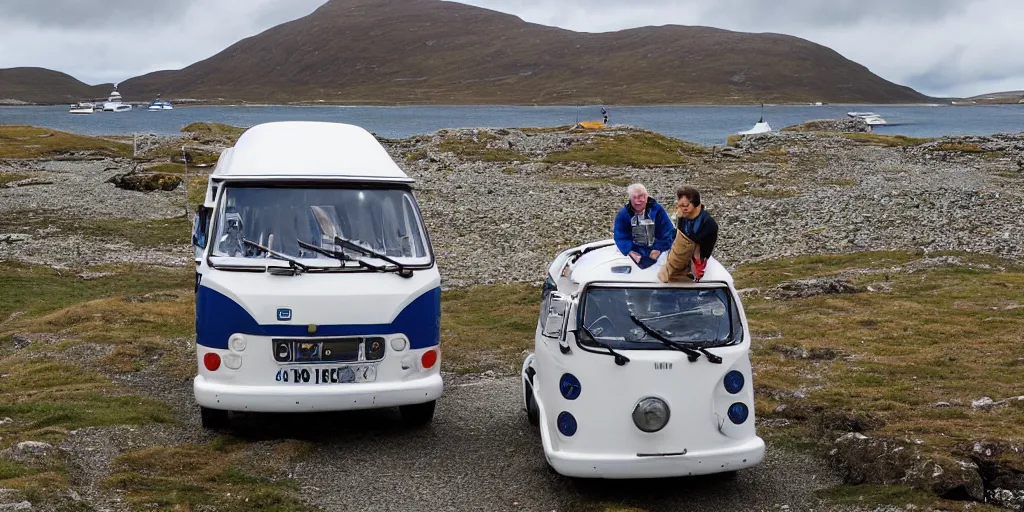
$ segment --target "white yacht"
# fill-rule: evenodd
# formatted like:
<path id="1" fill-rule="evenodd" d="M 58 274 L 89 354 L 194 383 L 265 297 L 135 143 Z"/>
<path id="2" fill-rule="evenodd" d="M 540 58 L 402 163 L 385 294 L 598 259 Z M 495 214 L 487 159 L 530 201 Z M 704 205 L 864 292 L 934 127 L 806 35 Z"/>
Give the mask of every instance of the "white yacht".
<path id="1" fill-rule="evenodd" d="M 173 108 L 172 104 L 167 101 L 161 100 L 159 94 L 156 99 L 149 105 L 148 109 L 149 111 L 172 110 Z"/>
<path id="2" fill-rule="evenodd" d="M 115 89 L 111 93 L 106 102 L 104 102 L 102 110 L 106 112 L 123 112 L 132 110 L 132 105 L 127 103 L 123 103 L 121 95 L 116 89 L 116 84 Z"/>
<path id="3" fill-rule="evenodd" d="M 847 115 L 852 118 L 857 118 L 861 119 L 870 126 L 882 125 L 886 125 L 887 121 L 879 115 L 873 112 L 848 112 Z"/>
<path id="4" fill-rule="evenodd" d="M 88 102 L 81 102 L 70 105 L 69 113 L 74 114 L 91 114 L 95 112 L 95 104 Z"/>

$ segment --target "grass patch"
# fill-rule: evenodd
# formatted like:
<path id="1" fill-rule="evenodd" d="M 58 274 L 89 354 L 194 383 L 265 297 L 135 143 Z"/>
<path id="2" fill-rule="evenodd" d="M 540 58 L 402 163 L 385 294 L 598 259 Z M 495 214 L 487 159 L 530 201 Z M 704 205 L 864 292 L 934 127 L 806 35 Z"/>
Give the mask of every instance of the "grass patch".
<path id="1" fill-rule="evenodd" d="M 963 450 L 979 440 L 1011 440 L 1024 438 L 1024 407 L 1007 406 L 991 411 L 971 408 L 971 401 L 986 395 L 998 400 L 1019 395 L 1019 381 L 1004 371 L 1006 367 L 1022 364 L 1019 337 L 1024 327 L 1024 308 L 1018 307 L 1024 294 L 1024 268 L 1011 262 L 964 254 L 958 255 L 968 265 L 925 268 L 912 273 L 895 271 L 891 267 L 919 259 L 918 255 L 899 253 L 866 253 L 837 256 L 816 256 L 776 261 L 741 267 L 735 274 L 739 287 L 769 287 L 785 280 L 834 275 L 844 270 L 877 269 L 876 273 L 850 273 L 853 283 L 892 291 L 820 296 L 788 300 L 752 295 L 744 301 L 751 331 L 769 339 L 754 343 L 752 358 L 757 372 L 758 414 L 799 420 L 870 416 L 874 419 L 863 426 L 865 435 L 923 441 L 918 447 L 924 455 L 969 457 Z M 790 357 L 791 346 L 818 353 L 842 354 L 831 359 Z M 806 399 L 782 399 L 774 390 L 802 390 Z M 832 440 L 840 431 L 834 422 L 820 425 Z M 951 402 L 950 408 L 935 408 L 937 402 Z M 779 404 L 789 405 L 783 412 L 774 413 Z"/>
<path id="2" fill-rule="evenodd" d="M 487 132 L 480 132 L 474 136 L 459 136 L 449 133 L 442 139 L 438 146 L 441 151 L 453 153 L 466 160 L 473 161 L 504 162 L 521 161 L 530 161 L 529 157 L 509 149 L 495 146 L 499 137 Z"/>
<path id="3" fill-rule="evenodd" d="M 80 152 L 87 152 L 98 156 L 117 157 L 131 157 L 132 145 L 99 138 L 78 135 L 46 128 L 12 125 L 0 125 L 0 158 L 52 158 Z"/>
<path id="4" fill-rule="evenodd" d="M 154 173 L 175 174 L 185 174 L 185 168 L 184 164 L 178 163 L 162 163 L 146 167 L 145 171 Z M 191 172 L 195 172 L 195 170 L 191 170 Z"/>
<path id="5" fill-rule="evenodd" d="M 180 132 L 198 134 L 202 136 L 206 136 L 218 138 L 226 138 L 233 144 L 248 128 L 237 127 L 221 123 L 207 122 L 194 122 L 182 128 Z"/>
<path id="6" fill-rule="evenodd" d="M 412 162 L 413 161 L 417 161 L 426 159 L 428 154 L 425 149 L 415 150 L 410 152 L 406 154 L 406 161 Z"/>
<path id="7" fill-rule="evenodd" d="M 8 319 L 15 311 L 22 314 L 16 321 L 40 317 L 77 304 L 104 298 L 137 296 L 161 290 L 192 289 L 194 277 L 190 269 L 169 269 L 160 267 L 122 266 L 116 268 L 98 267 L 81 270 L 108 271 L 111 275 L 87 280 L 77 277 L 78 270 L 56 270 L 52 268 L 8 261 L 0 269 L 0 280 L 4 285 L 0 287 L 0 333 L 9 328 L 15 320 Z"/>
<path id="8" fill-rule="evenodd" d="M 513 373 L 521 364 L 522 351 L 533 347 L 540 304 L 540 289 L 524 284 L 504 284 L 500 285 L 484 285 L 444 292 L 442 300 L 442 335 L 445 366 L 452 371 L 474 371 L 493 370 L 504 373 Z"/>
<path id="9" fill-rule="evenodd" d="M 841 133 L 839 134 L 821 134 L 824 135 L 837 135 L 843 138 L 854 141 L 871 145 L 876 145 L 888 147 L 902 147 L 919 145 L 934 140 L 930 138 L 914 138 L 901 135 L 886 135 L 871 133 Z"/>
<path id="10" fill-rule="evenodd" d="M 550 127 L 535 127 L 519 128 L 519 132 L 520 131 L 526 134 L 540 134 L 551 133 L 568 132 L 572 130 L 573 126 L 571 125 L 562 125 L 564 126 Z"/>
<path id="11" fill-rule="evenodd" d="M 600 186 L 607 185 L 625 188 L 633 182 L 628 178 L 621 178 L 609 177 L 605 178 L 589 177 L 554 177 L 549 180 L 554 183 Z"/>
<path id="12" fill-rule="evenodd" d="M 973 153 L 982 153 L 987 151 L 977 144 L 969 143 L 965 143 L 945 142 L 937 145 L 932 149 L 939 151 L 951 151 Z"/>
<path id="13" fill-rule="evenodd" d="M 85 371 L 75 366 L 36 359 L 31 360 L 10 356 L 0 360 L 0 373 L 7 376 L 0 381 L 0 417 L 11 417 L 15 422 L 0 426 L 0 446 L 9 446 L 23 440 L 32 440 L 59 443 L 69 430 L 93 426 L 118 425 L 138 425 L 150 423 L 169 423 L 173 421 L 172 412 L 168 406 L 154 399 L 124 394 L 104 376 L 94 372 Z"/>
<path id="14" fill-rule="evenodd" d="M 593 165 L 649 167 L 657 166 L 680 165 L 687 163 L 694 156 L 705 153 L 706 149 L 702 146 L 667 137 L 663 135 L 647 131 L 632 131 L 611 135 L 595 135 L 588 140 L 576 142 L 569 150 L 549 154 L 543 161 L 550 163 L 567 162 L 581 162 Z"/>
<path id="15" fill-rule="evenodd" d="M 8 184 L 27 179 L 31 177 L 31 175 L 23 173 L 0 173 L 0 189 L 8 185 Z"/>
<path id="16" fill-rule="evenodd" d="M 876 507 L 882 505 L 889 505 L 899 507 L 907 507 L 912 506 L 916 509 L 929 510 L 968 510 L 984 512 L 990 511 L 995 512 L 1003 509 L 993 506 L 972 502 L 953 501 L 940 499 L 929 493 L 905 486 L 856 485 L 858 486 L 842 485 L 817 491 L 814 495 L 832 505 L 847 506 Z"/>
<path id="17" fill-rule="evenodd" d="M 219 510 L 250 511 L 317 510 L 304 504 L 292 495 L 296 487 L 292 482 L 276 480 L 272 475 L 253 474 L 243 470 L 249 456 L 247 443 L 224 443 L 216 441 L 206 445 L 185 445 L 151 448 L 127 453 L 114 460 L 112 473 L 103 486 L 125 493 L 130 504 L 140 509 L 163 508 L 186 510 L 209 507 Z"/>
<path id="18" fill-rule="evenodd" d="M 728 136 L 726 140 L 726 145 L 732 147 L 737 147 L 739 142 L 743 139 L 743 135 L 734 134 Z"/>
<path id="19" fill-rule="evenodd" d="M 137 247 L 157 247 L 167 245 L 186 245 L 190 243 L 191 225 L 184 216 L 167 219 L 150 220 L 108 219 L 86 219 L 66 217 L 55 217 L 31 211 L 27 212 L 14 212 L 0 219 L 0 230 L 8 232 L 27 232 L 40 236 L 57 235 L 77 235 L 89 238 L 97 238 L 109 240 L 125 241 Z"/>

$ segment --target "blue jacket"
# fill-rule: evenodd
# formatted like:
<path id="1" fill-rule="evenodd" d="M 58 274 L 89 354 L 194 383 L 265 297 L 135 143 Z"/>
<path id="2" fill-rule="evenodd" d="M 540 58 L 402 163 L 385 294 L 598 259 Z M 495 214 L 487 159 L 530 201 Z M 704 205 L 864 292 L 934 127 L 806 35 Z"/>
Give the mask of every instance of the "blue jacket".
<path id="1" fill-rule="evenodd" d="M 652 198 L 648 198 L 645 216 L 654 220 L 655 241 L 652 245 L 643 245 L 634 243 L 632 231 L 632 220 L 634 216 L 631 205 L 627 203 L 617 214 L 614 224 L 614 239 L 618 248 L 623 255 L 627 255 L 632 251 L 637 252 L 646 259 L 653 249 L 663 253 L 670 249 L 674 241 L 676 230 L 666 210 Z"/>

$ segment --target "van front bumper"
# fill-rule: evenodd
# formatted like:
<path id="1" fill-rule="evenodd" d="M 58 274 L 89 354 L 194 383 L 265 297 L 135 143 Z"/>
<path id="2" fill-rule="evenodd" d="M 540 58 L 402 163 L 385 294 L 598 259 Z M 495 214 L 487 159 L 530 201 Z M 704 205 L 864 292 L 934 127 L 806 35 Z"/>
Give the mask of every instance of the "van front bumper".
<path id="1" fill-rule="evenodd" d="M 698 451 L 691 451 L 685 454 L 639 456 L 635 455 L 589 454 L 554 451 L 544 453 L 548 462 L 554 470 L 563 475 L 572 477 L 618 479 L 677 477 L 728 472 L 753 467 L 763 460 L 765 445 L 761 438 L 755 437 L 746 442 L 721 449 Z"/>
<path id="2" fill-rule="evenodd" d="M 200 406 L 218 410 L 261 412 L 303 412 L 336 411 L 393 407 L 420 404 L 436 400 L 442 395 L 443 385 L 441 373 L 433 373 L 420 378 L 403 381 L 383 382 L 351 383 L 322 386 L 241 385 L 211 382 L 202 375 L 195 376 L 193 388 L 196 401 Z"/>

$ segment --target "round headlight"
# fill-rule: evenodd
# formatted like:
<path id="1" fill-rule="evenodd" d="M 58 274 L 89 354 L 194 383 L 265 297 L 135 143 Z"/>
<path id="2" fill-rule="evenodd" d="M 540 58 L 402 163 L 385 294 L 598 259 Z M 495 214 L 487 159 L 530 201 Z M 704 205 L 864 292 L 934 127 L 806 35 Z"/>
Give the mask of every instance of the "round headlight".
<path id="1" fill-rule="evenodd" d="M 403 351 L 407 346 L 407 341 L 405 337 L 400 336 L 392 338 L 391 342 L 392 349 L 397 352 Z"/>
<path id="2" fill-rule="evenodd" d="M 741 424 L 745 422 L 749 415 L 749 409 L 745 404 L 738 402 L 731 405 L 728 410 L 728 416 L 731 421 L 736 424 Z"/>
<path id="3" fill-rule="evenodd" d="M 669 407 L 665 401 L 659 398 L 653 397 L 647 397 L 639 401 L 634 408 L 632 415 L 633 420 L 635 424 L 641 431 L 651 433 L 656 432 L 665 427 L 670 417 L 670 412 Z"/>
<path id="4" fill-rule="evenodd" d="M 229 339 L 229 349 L 236 352 L 240 352 L 244 351 L 247 345 L 247 342 L 244 336 L 240 334 L 233 334 Z"/>
<path id="5" fill-rule="evenodd" d="M 578 378 L 571 374 L 567 373 L 561 377 L 559 385 L 560 391 L 563 397 L 568 400 L 574 400 L 580 396 L 581 392 L 581 384 L 578 379 Z"/>
<path id="6" fill-rule="evenodd" d="M 741 372 L 734 370 L 727 373 L 724 379 L 724 385 L 726 390 L 731 394 L 735 394 L 742 390 L 744 383 L 744 377 Z"/>
<path id="7" fill-rule="evenodd" d="M 576 433 L 578 425 L 574 416 L 570 412 L 562 411 L 557 418 L 557 426 L 560 433 L 567 437 L 571 437 Z"/>

